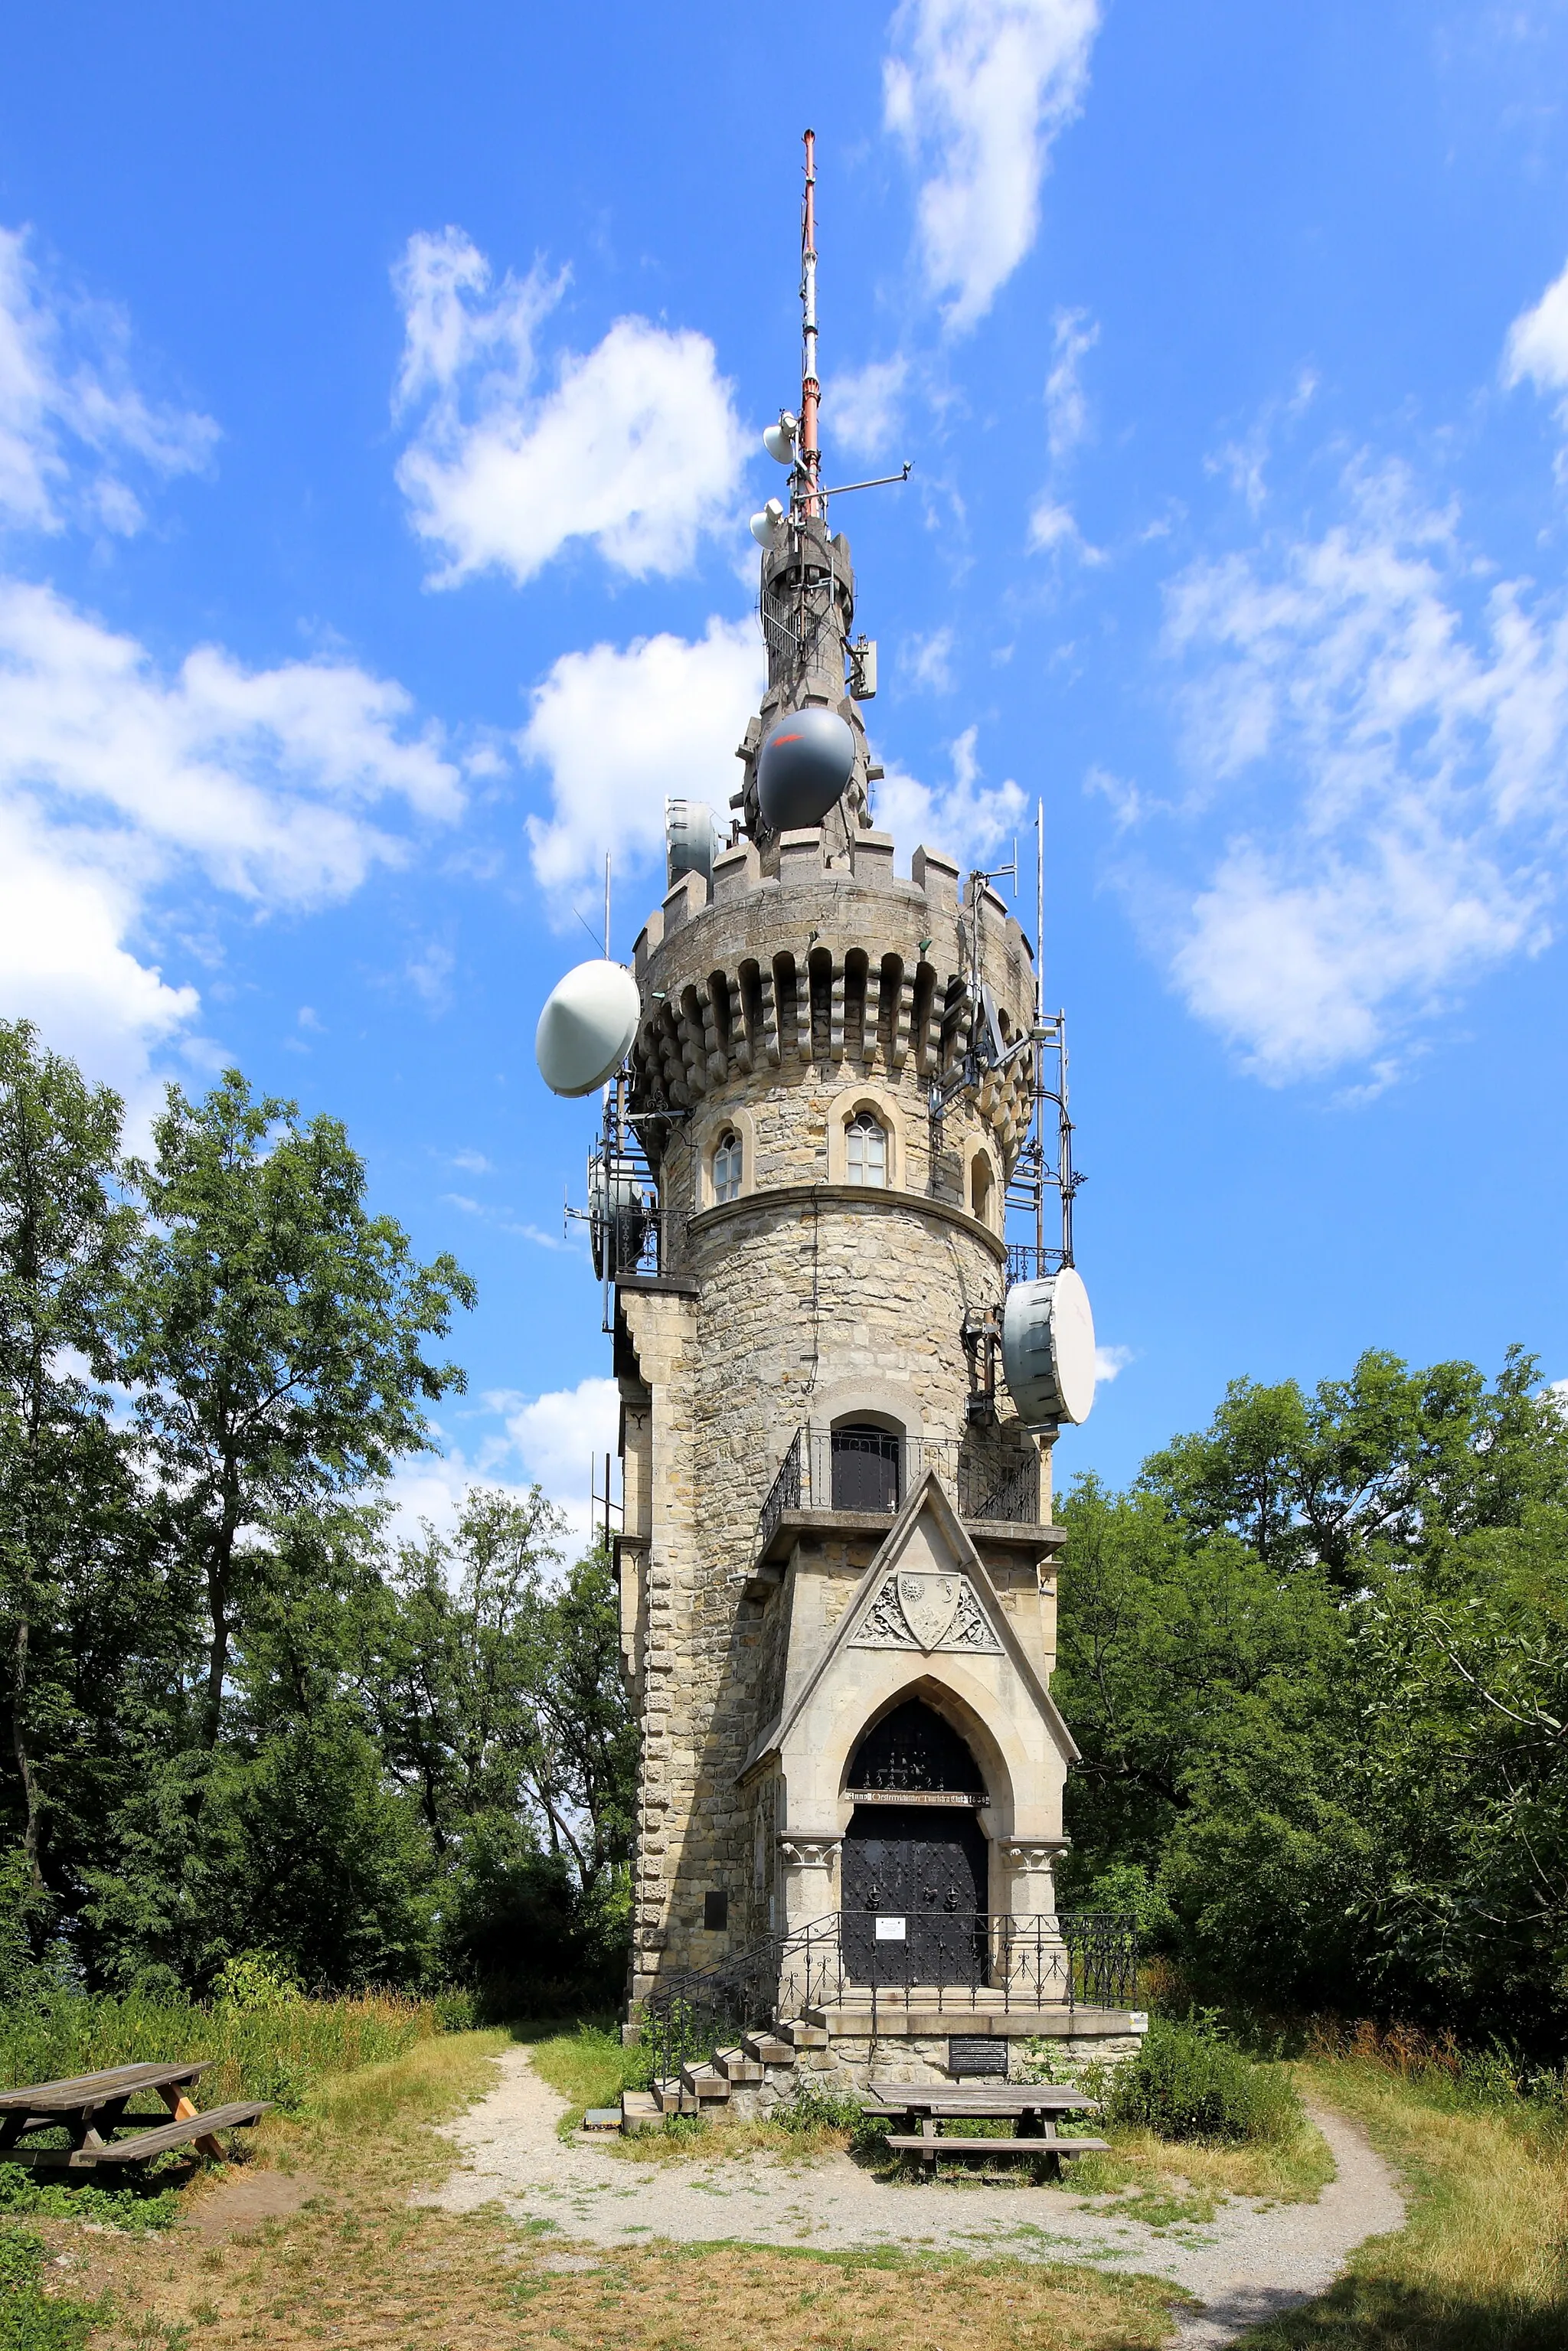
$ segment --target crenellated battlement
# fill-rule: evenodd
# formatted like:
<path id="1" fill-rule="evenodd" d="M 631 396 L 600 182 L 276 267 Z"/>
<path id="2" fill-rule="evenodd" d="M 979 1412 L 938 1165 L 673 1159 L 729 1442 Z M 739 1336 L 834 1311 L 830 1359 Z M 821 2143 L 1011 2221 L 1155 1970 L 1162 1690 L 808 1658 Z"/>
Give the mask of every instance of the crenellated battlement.
<path id="1" fill-rule="evenodd" d="M 834 1071 L 883 1080 L 910 1095 L 906 1114 L 967 1050 L 979 1008 L 974 998 L 971 925 L 979 925 L 979 977 L 993 992 L 1005 1042 L 1027 1034 L 1034 1009 L 1033 966 L 1028 940 L 999 898 L 986 889 L 972 906 L 960 904 L 955 862 L 920 847 L 907 879 L 894 875 L 890 835 L 861 834 L 851 858 L 825 854 L 822 832 L 785 833 L 778 880 L 765 877 L 754 846 L 741 842 L 716 860 L 712 892 L 697 873 L 682 875 L 638 939 L 633 961 L 644 1013 L 632 1052 L 634 1100 L 655 1165 L 667 1141 L 658 1113 L 688 1115 L 718 1098 L 740 1100 Z M 988 1072 L 962 1114 L 987 1129 L 1008 1178 L 1030 1128 L 1035 1056 L 1025 1051 L 1002 1073 Z"/>

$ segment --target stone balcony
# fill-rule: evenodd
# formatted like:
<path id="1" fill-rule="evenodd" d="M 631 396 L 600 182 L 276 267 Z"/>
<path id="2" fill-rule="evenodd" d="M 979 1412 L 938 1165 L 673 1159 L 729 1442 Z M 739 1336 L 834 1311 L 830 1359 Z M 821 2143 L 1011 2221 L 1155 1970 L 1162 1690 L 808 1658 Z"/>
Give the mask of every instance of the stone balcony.
<path id="1" fill-rule="evenodd" d="M 1061 1548 L 1066 1531 L 1041 1521 L 1041 1467 L 1038 1453 L 975 1448 L 957 1439 L 918 1439 L 889 1434 L 885 1438 L 807 1427 L 798 1431 L 783 1458 L 758 1518 L 753 1554 L 753 1570 L 779 1564 L 801 1534 L 881 1539 L 896 1515 L 903 1499 L 927 1470 L 935 1470 L 967 1530 L 990 1544 L 1015 1544 L 1035 1554 Z"/>

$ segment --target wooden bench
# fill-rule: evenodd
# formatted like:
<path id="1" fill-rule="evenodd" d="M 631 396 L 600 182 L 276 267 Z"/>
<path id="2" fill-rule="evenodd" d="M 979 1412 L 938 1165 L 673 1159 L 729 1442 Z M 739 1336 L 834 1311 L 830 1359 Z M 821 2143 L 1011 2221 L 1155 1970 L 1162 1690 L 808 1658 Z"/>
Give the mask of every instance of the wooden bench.
<path id="1" fill-rule="evenodd" d="M 211 2061 L 168 2064 L 139 2064 L 0 2092 L 0 2158 L 38 2169 L 81 2169 L 143 2161 L 180 2145 L 193 2144 L 199 2152 L 221 2160 L 225 2153 L 215 2133 L 253 2125 L 269 2107 L 269 2102 L 238 2101 L 200 2114 L 186 2092 Z M 63 2126 L 71 2143 L 66 2148 L 21 2145 L 26 2135 Z M 163 2112 L 128 2112 L 131 2100 L 142 2091 L 153 2091 L 162 2099 Z"/>
<path id="2" fill-rule="evenodd" d="M 870 2085 L 873 2101 L 862 2110 L 881 2118 L 905 2119 L 905 2131 L 888 2135 L 888 2147 L 900 2154 L 917 2154 L 933 2168 L 942 2153 L 973 2160 L 1005 2155 L 1026 2155 L 1055 2158 L 1107 2150 L 1107 2142 L 1099 2137 L 1061 2137 L 1055 2135 L 1058 2117 L 1093 2107 L 1095 2100 L 1064 2085 L 1002 2082 L 900 2084 L 875 2078 Z M 946 2136 L 943 2126 L 973 2119 L 1012 2123 L 1033 2135 L 983 2137 Z"/>
<path id="3" fill-rule="evenodd" d="M 939 2155 L 956 2155 L 972 2158 L 1005 2153 L 1055 2157 L 1108 2151 L 1108 2142 L 1097 2137 L 1066 2138 L 1050 2136 L 1007 2137 L 973 2137 L 933 2133 L 888 2135 L 887 2145 L 895 2151 L 917 2153 L 933 2164 Z"/>

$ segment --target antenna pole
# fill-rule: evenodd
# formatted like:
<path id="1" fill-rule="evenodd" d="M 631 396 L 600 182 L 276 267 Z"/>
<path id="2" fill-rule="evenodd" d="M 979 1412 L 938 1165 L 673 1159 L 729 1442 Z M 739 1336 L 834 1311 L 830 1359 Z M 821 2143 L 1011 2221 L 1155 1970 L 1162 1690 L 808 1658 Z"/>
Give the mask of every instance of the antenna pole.
<path id="1" fill-rule="evenodd" d="M 1037 903 L 1036 975 L 1037 981 L 1035 1092 L 1036 1144 L 1043 1162 L 1043 1132 L 1045 1088 L 1043 1063 L 1044 998 L 1043 977 L 1043 798 L 1037 799 Z M 1044 1165 L 1038 1168 L 1035 1199 L 1036 1217 L 1036 1271 L 1038 1276 L 1042 1261 L 1044 1244 Z"/>
<path id="2" fill-rule="evenodd" d="M 605 864 L 604 916 L 604 956 L 607 962 L 611 956 L 611 942 L 612 852 L 607 852 Z"/>
<path id="3" fill-rule="evenodd" d="M 816 303 L 815 134 L 810 128 L 804 132 L 805 176 L 802 225 L 802 380 L 798 452 L 802 494 L 802 513 L 809 518 L 821 515 L 819 417 L 821 388 L 818 373 L 818 330 Z"/>

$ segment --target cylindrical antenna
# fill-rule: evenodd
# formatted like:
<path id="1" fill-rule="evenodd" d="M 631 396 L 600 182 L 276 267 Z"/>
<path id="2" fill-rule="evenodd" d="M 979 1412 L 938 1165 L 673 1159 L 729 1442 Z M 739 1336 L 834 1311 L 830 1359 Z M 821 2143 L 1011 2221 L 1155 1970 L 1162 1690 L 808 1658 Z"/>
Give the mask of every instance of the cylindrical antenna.
<path id="1" fill-rule="evenodd" d="M 821 388 L 818 373 L 816 290 L 815 156 L 814 131 L 809 129 L 804 132 L 805 182 L 803 205 L 801 298 L 802 305 L 802 382 L 798 451 L 802 511 L 808 517 L 821 514 L 819 416 Z"/>
<path id="2" fill-rule="evenodd" d="M 604 916 L 604 956 L 607 962 L 611 956 L 611 944 L 612 852 L 607 852 L 605 864 Z"/>

